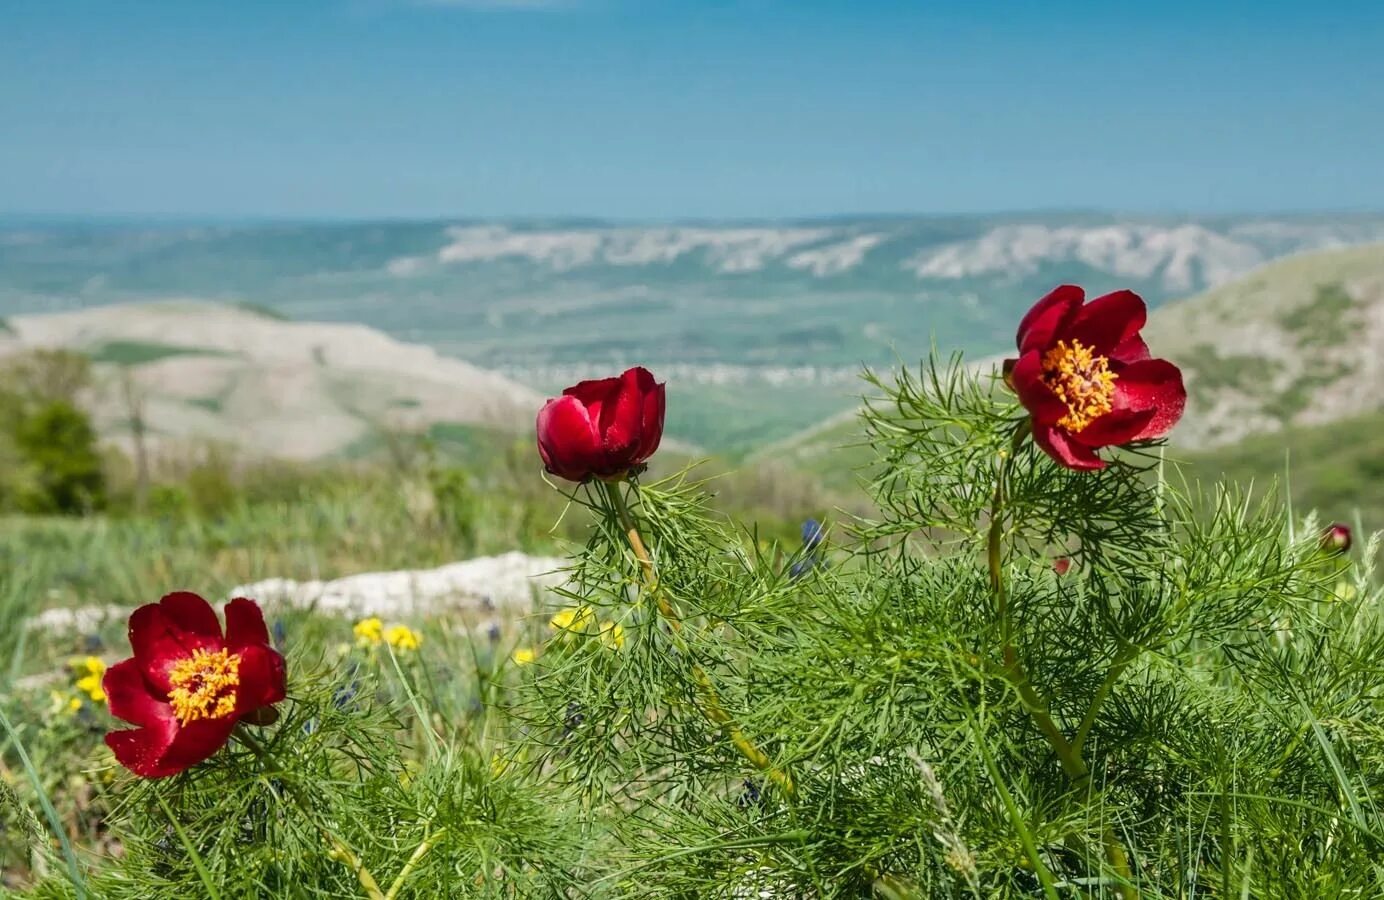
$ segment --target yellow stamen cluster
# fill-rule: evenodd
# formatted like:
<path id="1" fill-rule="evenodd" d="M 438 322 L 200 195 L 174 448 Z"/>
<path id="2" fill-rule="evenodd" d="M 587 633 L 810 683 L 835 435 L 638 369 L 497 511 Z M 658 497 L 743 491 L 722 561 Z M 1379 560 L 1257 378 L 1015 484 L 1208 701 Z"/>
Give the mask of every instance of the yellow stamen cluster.
<path id="1" fill-rule="evenodd" d="M 1082 431 L 1098 418 L 1110 412 L 1113 408 L 1114 384 L 1118 376 L 1110 371 L 1107 357 L 1093 354 L 1091 349 L 1077 340 L 1060 341 L 1043 355 L 1042 362 L 1043 380 L 1067 407 L 1068 413 L 1055 424 L 1073 434 Z"/>
<path id="2" fill-rule="evenodd" d="M 169 671 L 169 678 L 172 688 L 169 692 L 169 699 L 175 716 L 183 724 L 202 719 L 221 718 L 232 713 L 236 706 L 235 688 L 240 685 L 239 670 L 241 657 L 224 649 L 213 651 L 198 648 L 192 655 L 176 662 Z"/>

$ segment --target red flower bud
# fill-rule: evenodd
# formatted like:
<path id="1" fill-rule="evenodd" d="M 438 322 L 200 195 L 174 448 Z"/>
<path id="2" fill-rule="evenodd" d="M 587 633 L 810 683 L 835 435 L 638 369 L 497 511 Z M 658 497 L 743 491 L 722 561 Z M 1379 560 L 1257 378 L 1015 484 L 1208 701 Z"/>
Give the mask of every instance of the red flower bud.
<path id="1" fill-rule="evenodd" d="M 266 721 L 274 711 L 261 711 L 285 698 L 286 676 L 283 658 L 272 648 L 262 613 L 255 601 L 236 597 L 225 607 L 225 633 L 210 603 L 192 592 L 176 592 L 135 610 L 130 618 L 128 632 L 134 656 L 108 668 L 102 683 L 113 715 L 139 727 L 109 732 L 104 738 L 119 762 L 138 776 L 154 778 L 176 774 L 210 757 L 226 743 L 239 721 Z"/>
<path id="2" fill-rule="evenodd" d="M 605 479 L 619 478 L 646 461 L 657 450 L 662 435 L 665 410 L 665 384 L 657 383 L 647 369 L 635 366 L 616 378 L 584 381 L 563 391 L 562 396 L 548 401 L 538 413 L 536 425 L 538 449 L 547 471 L 568 481 L 583 482 L 593 477 Z"/>
<path id="3" fill-rule="evenodd" d="M 1065 576 L 1071 567 L 1073 561 L 1068 557 L 1057 557 L 1052 564 L 1053 569 L 1058 576 Z"/>
<path id="4" fill-rule="evenodd" d="M 1163 437 L 1181 417 L 1187 399 L 1179 368 L 1164 359 L 1152 359 L 1140 333 L 1146 319 L 1145 304 L 1129 290 L 1110 293 L 1085 304 L 1082 288 L 1064 284 L 1043 298 L 1022 318 L 1016 338 L 1020 357 L 1004 362 L 1004 377 L 1030 414 L 1035 443 L 1057 462 L 1070 469 L 1099 469 L 1107 464 L 1095 454 L 1098 448 Z"/>
<path id="5" fill-rule="evenodd" d="M 1322 545 L 1324 549 L 1341 553 L 1348 552 L 1352 544 L 1352 533 L 1349 527 L 1340 523 L 1334 523 L 1322 534 Z"/>

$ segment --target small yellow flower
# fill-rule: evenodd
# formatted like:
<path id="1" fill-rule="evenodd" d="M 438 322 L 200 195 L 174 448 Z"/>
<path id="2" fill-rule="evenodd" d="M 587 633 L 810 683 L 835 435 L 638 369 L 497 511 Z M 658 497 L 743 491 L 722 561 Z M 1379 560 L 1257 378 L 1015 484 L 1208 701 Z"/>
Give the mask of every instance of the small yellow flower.
<path id="1" fill-rule="evenodd" d="M 583 632 L 590 625 L 594 617 L 594 613 L 590 607 L 585 605 L 580 607 L 571 607 L 560 611 L 554 615 L 550 621 L 551 627 L 558 630 L 573 632 Z"/>
<path id="2" fill-rule="evenodd" d="M 102 683 L 101 675 L 88 675 L 76 681 L 76 688 L 85 693 L 95 703 L 104 703 L 107 699 Z"/>
<path id="3" fill-rule="evenodd" d="M 490 762 L 490 770 L 493 777 L 501 777 L 509 767 L 509 760 L 498 752 L 493 753 Z"/>
<path id="4" fill-rule="evenodd" d="M 397 650 L 406 651 L 415 651 L 419 649 L 422 639 L 421 635 L 407 626 L 400 624 L 389 627 L 384 633 L 384 639 L 389 645 Z"/>
<path id="5" fill-rule="evenodd" d="M 625 640 L 623 627 L 619 624 L 611 621 L 601 623 L 600 630 L 600 638 L 603 644 L 610 649 L 619 650 L 624 646 Z"/>
<path id="6" fill-rule="evenodd" d="M 84 658 L 77 658 L 70 661 L 69 665 L 77 674 L 82 675 L 75 682 L 76 689 L 84 693 L 95 703 L 102 703 L 106 701 L 106 695 L 102 685 L 102 681 L 106 668 L 106 663 L 97 656 L 88 656 Z M 77 698 L 78 707 L 81 701 Z"/>
<path id="7" fill-rule="evenodd" d="M 536 653 L 534 649 L 527 647 L 522 647 L 514 650 L 511 656 L 512 662 L 517 666 L 523 666 L 528 665 L 534 662 L 536 658 Z"/>
<path id="8" fill-rule="evenodd" d="M 378 617 L 371 617 L 360 621 L 354 625 L 353 630 L 358 646 L 376 646 L 380 644 L 383 638 L 384 624 Z"/>
<path id="9" fill-rule="evenodd" d="M 50 715 L 54 716 L 74 714 L 82 708 L 82 702 L 80 697 L 60 691 L 54 690 L 50 692 L 51 708 Z"/>

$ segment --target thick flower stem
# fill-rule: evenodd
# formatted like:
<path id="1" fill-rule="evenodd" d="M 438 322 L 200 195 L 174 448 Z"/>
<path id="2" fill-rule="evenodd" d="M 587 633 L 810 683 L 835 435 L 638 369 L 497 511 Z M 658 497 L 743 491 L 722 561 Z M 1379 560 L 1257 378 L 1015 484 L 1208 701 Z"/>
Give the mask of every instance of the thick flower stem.
<path id="1" fill-rule="evenodd" d="M 1125 650 L 1117 654 L 1110 667 L 1105 678 L 1099 687 L 1079 725 L 1075 736 L 1072 741 L 1073 751 L 1079 755 L 1099 712 L 1114 686 L 1125 670 L 1134 660 L 1136 653 L 1132 650 Z"/>
<path id="2" fill-rule="evenodd" d="M 1021 663 L 1012 640 L 1013 626 L 1003 574 L 1003 552 L 1005 491 L 1014 458 L 1022 441 L 1028 434 L 1028 428 L 1021 426 L 1016 432 L 1009 451 L 1000 467 L 990 509 L 987 542 L 987 559 L 991 588 L 996 600 L 996 613 L 1001 636 L 1002 676 L 1015 688 L 1031 717 L 1054 751 L 1069 782 L 1075 790 L 1088 790 L 1091 785 L 1091 775 L 1079 749 L 1091 725 L 1084 720 L 1075 740 L 1069 740 L 1051 716 L 1049 706 L 1038 693 Z M 1138 900 L 1139 895 L 1126 852 L 1112 828 L 1107 827 L 1102 839 L 1107 862 L 1121 881 L 1117 889 L 1122 900 Z M 1123 663 L 1118 660 L 1086 716 L 1093 721 L 1100 704 L 1123 669 Z"/>
<path id="3" fill-rule="evenodd" d="M 409 877 L 423 858 L 446 834 L 448 830 L 444 828 L 425 837 L 411 855 L 385 895 L 383 900 L 396 900 Z"/>
<path id="4" fill-rule="evenodd" d="M 700 665 L 693 663 L 692 674 L 698 686 L 703 714 L 711 723 L 724 729 L 738 752 L 790 796 L 794 793 L 795 785 L 788 773 L 776 767 L 766 753 L 744 734 L 724 707 L 709 676 Z M 643 572 L 647 589 L 654 599 L 660 615 L 668 624 L 682 651 L 686 653 L 688 649 L 682 633 L 683 624 L 669 597 L 659 584 L 653 562 L 618 483 L 601 482 L 606 495 L 615 511 L 630 546 Z"/>

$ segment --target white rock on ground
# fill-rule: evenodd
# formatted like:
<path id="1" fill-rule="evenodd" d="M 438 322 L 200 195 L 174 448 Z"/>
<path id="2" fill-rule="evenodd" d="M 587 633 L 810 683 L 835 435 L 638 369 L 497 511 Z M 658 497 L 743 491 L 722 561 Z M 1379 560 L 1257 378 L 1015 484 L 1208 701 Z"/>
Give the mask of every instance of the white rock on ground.
<path id="1" fill-rule="evenodd" d="M 570 563 L 562 558 L 530 556 L 517 551 L 500 555 L 473 559 L 430 569 L 364 573 L 327 581 L 296 581 L 277 577 L 241 586 L 230 590 L 226 599 L 239 596 L 255 598 L 268 609 L 281 605 L 344 617 L 416 618 L 444 611 L 497 611 L 516 615 L 532 608 L 536 600 L 568 580 L 562 569 Z M 82 607 L 49 609 L 25 621 L 26 629 L 50 632 L 93 632 L 108 622 L 125 618 L 130 610 L 108 604 Z"/>
<path id="2" fill-rule="evenodd" d="M 328 614 L 356 617 L 404 618 L 432 613 L 444 609 L 496 609 L 514 613 L 529 610 L 538 596 L 566 582 L 566 575 L 561 571 L 569 562 L 560 558 L 532 557 L 518 551 L 451 564 L 435 569 L 364 573 L 329 581 L 298 582 L 278 577 L 234 588 L 229 595 L 255 598 L 268 607 L 278 603 Z"/>

